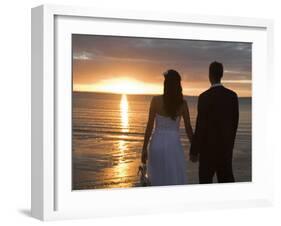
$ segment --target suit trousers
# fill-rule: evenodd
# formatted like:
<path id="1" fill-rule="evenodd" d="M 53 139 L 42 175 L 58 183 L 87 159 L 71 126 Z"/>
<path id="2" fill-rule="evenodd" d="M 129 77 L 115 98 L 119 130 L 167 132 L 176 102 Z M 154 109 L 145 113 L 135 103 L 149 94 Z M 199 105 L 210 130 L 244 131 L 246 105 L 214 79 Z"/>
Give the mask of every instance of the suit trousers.
<path id="1" fill-rule="evenodd" d="M 199 183 L 202 184 L 213 183 L 213 178 L 215 174 L 216 174 L 218 182 L 220 183 L 224 183 L 235 182 L 235 179 L 233 174 L 232 163 L 232 159 L 214 159 L 206 157 L 202 158 L 201 156 L 199 163 Z"/>

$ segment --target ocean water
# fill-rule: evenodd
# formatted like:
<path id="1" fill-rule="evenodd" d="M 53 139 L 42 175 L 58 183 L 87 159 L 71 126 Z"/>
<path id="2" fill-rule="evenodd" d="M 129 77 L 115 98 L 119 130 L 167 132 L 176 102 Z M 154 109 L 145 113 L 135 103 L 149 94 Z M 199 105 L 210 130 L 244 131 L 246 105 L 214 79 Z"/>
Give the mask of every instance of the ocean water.
<path id="1" fill-rule="evenodd" d="M 72 186 L 73 190 L 82 189 L 113 188 L 130 187 L 139 186 L 139 176 L 137 175 L 143 142 L 145 128 L 148 117 L 149 104 L 152 96 L 146 95 L 132 95 L 73 92 L 72 133 Z M 251 133 L 251 98 L 239 98 L 240 116 L 234 151 L 233 166 L 235 178 L 237 182 L 242 182 L 251 181 Z M 188 184 L 194 184 L 198 183 L 198 163 L 193 163 L 188 160 L 188 155 L 190 144 L 184 130 L 183 120 L 181 120 L 181 138 L 185 153 L 186 159 Z M 193 129 L 194 129 L 197 111 L 197 97 L 184 97 L 188 102 Z"/>

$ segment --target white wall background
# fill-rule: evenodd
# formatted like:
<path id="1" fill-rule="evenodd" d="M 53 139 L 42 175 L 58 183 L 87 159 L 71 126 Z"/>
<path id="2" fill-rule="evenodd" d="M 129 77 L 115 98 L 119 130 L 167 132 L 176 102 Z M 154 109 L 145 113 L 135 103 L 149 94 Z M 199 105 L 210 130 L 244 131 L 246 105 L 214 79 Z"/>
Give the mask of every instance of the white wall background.
<path id="1" fill-rule="evenodd" d="M 1 105 L 0 116 L 0 171 L 1 175 L 0 182 L 0 225 L 37 225 L 43 223 L 29 216 L 30 198 L 30 91 L 30 8 L 45 3 L 65 4 L 107 8 L 147 10 L 173 12 L 180 12 L 196 14 L 225 15 L 270 18 L 275 20 L 274 50 L 275 48 L 275 106 L 270 109 L 272 116 L 269 123 L 272 131 L 269 135 L 272 142 L 272 148 L 278 145 L 281 127 L 280 119 L 281 111 L 281 78 L 281 71 L 280 67 L 281 59 L 281 17 L 279 1 L 269 0 L 252 1 L 248 0 L 237 0 L 233 1 L 219 0 L 206 1 L 200 0 L 175 0 L 171 1 L 157 0 L 105 0 L 101 1 L 93 0 L 58 0 L 52 2 L 48 0 L 43 1 L 27 0 L 11 0 L 1 2 L 0 25 L 1 30 L 0 41 L 0 101 Z M 275 178 L 276 203 L 274 207 L 266 208 L 202 211 L 173 214 L 123 217 L 100 219 L 51 222 L 47 224 L 56 225 L 154 225 L 229 225 L 281 225 L 281 198 L 280 194 L 281 188 L 281 146 L 275 154 L 275 172 L 268 176 Z"/>

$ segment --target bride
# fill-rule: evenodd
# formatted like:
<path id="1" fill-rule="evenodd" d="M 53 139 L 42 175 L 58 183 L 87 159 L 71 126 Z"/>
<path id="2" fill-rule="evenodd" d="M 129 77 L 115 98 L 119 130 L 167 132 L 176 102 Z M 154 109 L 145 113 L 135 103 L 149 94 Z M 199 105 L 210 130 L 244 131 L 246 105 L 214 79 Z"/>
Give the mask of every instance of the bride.
<path id="1" fill-rule="evenodd" d="M 145 133 L 142 155 L 142 163 L 147 165 L 147 172 L 149 181 L 152 186 L 173 185 L 186 184 L 187 180 L 186 175 L 186 165 L 183 148 L 180 139 L 180 133 L 179 129 L 181 116 L 183 117 L 186 133 L 191 143 L 192 139 L 193 133 L 191 126 L 188 105 L 186 101 L 183 98 L 181 83 L 181 78 L 178 72 L 174 70 L 169 70 L 164 73 L 165 80 L 164 81 L 164 95 L 153 97 L 151 103 L 150 102 L 149 116 Z M 153 129 L 155 120 L 156 122 L 154 132 Z M 191 159 L 193 161 L 197 160 Z"/>

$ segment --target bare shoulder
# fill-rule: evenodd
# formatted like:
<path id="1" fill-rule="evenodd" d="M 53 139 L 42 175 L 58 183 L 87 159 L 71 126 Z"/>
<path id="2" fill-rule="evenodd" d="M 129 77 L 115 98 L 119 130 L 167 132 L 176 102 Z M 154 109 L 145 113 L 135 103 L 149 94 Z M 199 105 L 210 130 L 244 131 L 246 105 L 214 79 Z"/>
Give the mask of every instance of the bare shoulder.
<path id="1" fill-rule="evenodd" d="M 156 104 L 160 103 L 162 100 L 162 95 L 156 95 L 158 96 L 153 96 L 151 101 Z"/>
<path id="2" fill-rule="evenodd" d="M 161 96 L 153 96 L 151 100 L 151 105 L 152 107 L 156 107 L 160 105 L 161 101 L 161 97 L 160 99 Z"/>
<path id="3" fill-rule="evenodd" d="M 153 96 L 153 99 L 158 101 L 162 99 L 162 95 L 157 95 Z"/>

